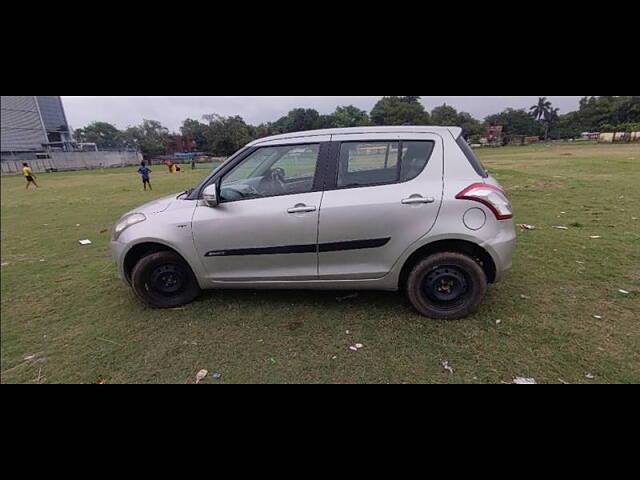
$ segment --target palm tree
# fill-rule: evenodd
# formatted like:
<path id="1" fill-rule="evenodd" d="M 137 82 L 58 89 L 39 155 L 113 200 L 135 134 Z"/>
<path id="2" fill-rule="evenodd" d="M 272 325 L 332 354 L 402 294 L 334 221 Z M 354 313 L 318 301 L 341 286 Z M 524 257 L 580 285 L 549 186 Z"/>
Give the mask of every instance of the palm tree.
<path id="1" fill-rule="evenodd" d="M 551 110 L 552 105 L 550 101 L 545 97 L 540 97 L 537 104 L 531 107 L 530 110 L 531 114 L 536 120 L 540 120 L 544 118 L 547 113 Z"/>
<path id="2" fill-rule="evenodd" d="M 550 108 L 544 113 L 545 135 L 545 140 L 548 140 L 549 132 L 554 125 L 557 121 L 559 117 L 558 113 L 560 108 L 551 108 L 551 104 L 549 104 Z"/>

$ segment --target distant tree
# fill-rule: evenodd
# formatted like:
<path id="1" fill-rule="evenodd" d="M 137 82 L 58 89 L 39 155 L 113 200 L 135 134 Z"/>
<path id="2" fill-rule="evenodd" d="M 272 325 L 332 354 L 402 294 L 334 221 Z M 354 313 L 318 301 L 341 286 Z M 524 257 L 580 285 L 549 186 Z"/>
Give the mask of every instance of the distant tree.
<path id="1" fill-rule="evenodd" d="M 92 123 L 83 128 L 76 129 L 74 135 L 77 141 L 81 143 L 95 143 L 99 149 L 114 149 L 123 148 L 125 145 L 125 137 L 122 131 L 118 130 L 114 125 L 106 122 L 92 122 Z"/>
<path id="2" fill-rule="evenodd" d="M 596 131 L 601 130 L 604 125 L 618 125 L 627 123 L 640 122 L 640 96 L 592 96 L 582 98 L 580 102 L 580 106 L 575 119 L 584 131 Z"/>
<path id="3" fill-rule="evenodd" d="M 444 105 L 434 108 L 431 112 L 430 118 L 430 122 L 434 125 L 445 126 L 458 126 L 460 118 L 457 110 L 453 107 L 444 104 Z"/>
<path id="4" fill-rule="evenodd" d="M 486 126 L 476 119 L 470 114 L 466 112 L 460 112 L 458 116 L 458 121 L 457 126 L 461 127 L 463 131 L 462 135 L 466 138 L 473 136 L 483 136 L 486 132 Z"/>
<path id="5" fill-rule="evenodd" d="M 545 126 L 545 140 L 549 140 L 549 133 L 552 128 L 558 123 L 559 117 L 559 113 L 558 115 L 559 109 L 557 108 L 551 108 L 545 112 L 543 122 Z"/>
<path id="6" fill-rule="evenodd" d="M 460 126 L 463 130 L 462 135 L 466 138 L 474 136 L 482 135 L 486 130 L 481 122 L 472 117 L 472 115 L 466 112 L 459 112 L 453 107 L 444 104 L 444 105 L 434 108 L 431 113 L 431 124 L 442 126 Z"/>
<path id="7" fill-rule="evenodd" d="M 344 128 L 362 126 L 368 125 L 369 121 L 369 117 L 366 111 L 360 109 L 352 105 L 347 106 L 341 106 L 337 107 L 334 113 L 329 116 L 329 120 L 330 128 Z"/>
<path id="8" fill-rule="evenodd" d="M 420 96 L 385 96 L 373 108 L 370 115 L 371 121 L 374 125 L 421 125 L 428 124 L 430 120 L 429 115 L 420 101 Z"/>
<path id="9" fill-rule="evenodd" d="M 538 103 L 530 108 L 531 115 L 537 120 L 539 121 L 543 119 L 547 113 L 551 110 L 552 106 L 551 102 L 545 97 L 539 97 Z"/>
<path id="10" fill-rule="evenodd" d="M 161 155 L 165 153 L 173 141 L 170 135 L 169 130 L 162 125 L 159 121 L 144 119 L 140 125 L 127 128 L 124 135 L 129 143 L 135 144 L 146 157 Z"/>
<path id="11" fill-rule="evenodd" d="M 234 153 L 248 143 L 253 139 L 252 134 L 257 133 L 239 116 L 224 117 L 216 114 L 206 115 L 206 119 L 210 122 L 206 134 L 207 140 L 213 154 L 223 156 L 228 156 Z"/>
<path id="12" fill-rule="evenodd" d="M 404 97 L 400 97 L 400 101 L 404 103 L 413 104 L 420 103 L 421 96 L 402 96 Z"/>
<path id="13" fill-rule="evenodd" d="M 207 134 L 209 126 L 199 121 L 190 118 L 183 121 L 180 131 L 183 136 L 189 137 L 195 141 L 198 150 L 205 151 L 211 150 L 209 142 L 207 138 Z"/>
<path id="14" fill-rule="evenodd" d="M 562 139 L 575 138 L 585 131 L 580 124 L 577 112 L 572 112 L 559 116 L 552 129 L 550 129 L 549 136 L 553 139 Z"/>
<path id="15" fill-rule="evenodd" d="M 488 116 L 485 120 L 487 125 L 503 126 L 503 133 L 506 138 L 516 135 L 533 136 L 541 136 L 543 132 L 540 123 L 529 113 L 523 109 L 515 110 L 517 109 L 509 108 L 498 114 Z"/>
<path id="16" fill-rule="evenodd" d="M 320 125 L 320 113 L 314 109 L 297 108 L 290 111 L 286 117 L 283 117 L 275 123 L 282 132 L 282 133 L 286 133 L 304 131 L 318 129 Z"/>

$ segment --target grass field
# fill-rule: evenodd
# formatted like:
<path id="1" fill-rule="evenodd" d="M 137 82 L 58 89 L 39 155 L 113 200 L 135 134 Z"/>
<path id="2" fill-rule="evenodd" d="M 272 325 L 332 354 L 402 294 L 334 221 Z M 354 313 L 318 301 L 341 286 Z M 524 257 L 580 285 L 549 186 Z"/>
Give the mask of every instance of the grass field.
<path id="1" fill-rule="evenodd" d="M 485 303 L 476 315 L 463 321 L 437 322 L 418 316 L 401 293 L 360 292 L 357 297 L 339 300 L 346 293 L 225 291 L 207 292 L 196 303 L 178 310 L 160 311 L 144 307 L 118 278 L 108 250 L 111 225 L 122 213 L 149 200 L 192 187 L 208 173 L 200 169 L 171 176 L 158 166 L 152 177 L 154 191 L 145 193 L 133 169 L 49 174 L 39 175 L 40 190 L 25 191 L 23 177 L 2 178 L 1 225 L 1 370 L 3 383 L 126 383 L 189 383 L 201 368 L 224 375 L 222 381 L 206 380 L 202 383 L 423 383 L 509 383 L 516 377 L 531 377 L 542 383 L 640 383 L 640 219 L 640 145 L 567 145 L 490 148 L 479 152 L 487 166 L 508 189 L 516 211 L 516 222 L 537 225 L 537 230 L 520 232 L 514 271 L 504 283 L 490 287 Z M 359 342 L 366 346 L 358 352 L 348 351 L 348 345 Z M 91 238 L 92 246 L 79 246 L 78 239 Z M 456 373 L 443 370 L 442 362 L 448 361 Z M 569 230 L 556 230 L 552 226 L 567 226 Z"/>

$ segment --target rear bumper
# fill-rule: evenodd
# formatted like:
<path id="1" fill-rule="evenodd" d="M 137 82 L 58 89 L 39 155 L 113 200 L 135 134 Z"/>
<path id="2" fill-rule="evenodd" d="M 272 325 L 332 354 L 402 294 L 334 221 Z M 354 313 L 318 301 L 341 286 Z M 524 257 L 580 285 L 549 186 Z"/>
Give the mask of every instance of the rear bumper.
<path id="1" fill-rule="evenodd" d="M 496 269 L 496 283 L 502 281 L 508 274 L 512 268 L 513 263 L 513 259 L 516 243 L 516 233 L 512 223 L 501 230 L 500 234 L 481 246 L 489 252 L 494 261 Z"/>

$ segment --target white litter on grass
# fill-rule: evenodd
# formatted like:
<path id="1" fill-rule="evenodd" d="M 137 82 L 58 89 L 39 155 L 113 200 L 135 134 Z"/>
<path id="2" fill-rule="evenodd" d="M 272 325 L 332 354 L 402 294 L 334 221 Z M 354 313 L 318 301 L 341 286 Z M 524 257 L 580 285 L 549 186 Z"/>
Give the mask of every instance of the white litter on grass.
<path id="1" fill-rule="evenodd" d="M 552 228 L 560 230 L 569 230 L 569 228 L 564 226 L 552 226 Z"/>
<path id="2" fill-rule="evenodd" d="M 585 378 L 589 380 L 594 380 L 595 378 L 595 376 L 591 374 L 587 374 Z"/>
<path id="3" fill-rule="evenodd" d="M 526 300 L 531 298 L 525 295 L 521 294 L 520 297 L 521 299 Z"/>
<path id="4" fill-rule="evenodd" d="M 603 318 L 602 316 L 598 315 L 593 315 L 593 319 L 594 318 L 598 320 L 602 320 Z"/>
<path id="5" fill-rule="evenodd" d="M 630 292 L 622 289 L 619 289 L 618 292 L 622 294 L 626 295 L 630 294 Z"/>
<path id="6" fill-rule="evenodd" d="M 349 350 L 356 352 L 365 347 L 364 346 L 364 345 L 360 343 L 352 345 L 349 348 Z"/>
<path id="7" fill-rule="evenodd" d="M 527 224 L 519 224 L 518 227 L 522 230 L 535 230 L 536 228 L 536 226 Z"/>
<path id="8" fill-rule="evenodd" d="M 2 267 L 6 266 L 10 264 L 10 262 L 2 262 L 0 265 Z"/>
<path id="9" fill-rule="evenodd" d="M 600 239 L 603 237 L 599 236 L 590 236 L 590 239 Z"/>
<path id="10" fill-rule="evenodd" d="M 454 369 L 450 366 L 448 361 L 444 361 L 442 364 L 443 369 L 451 373 L 452 374 L 454 373 Z"/>
<path id="11" fill-rule="evenodd" d="M 208 371 L 203 369 L 204 370 L 199 371 L 196 376 L 196 384 L 200 383 L 203 379 L 207 377 L 208 373 Z"/>
<path id="12" fill-rule="evenodd" d="M 82 245 L 90 245 L 93 243 L 88 239 L 83 239 L 85 240 L 81 240 L 78 242 Z"/>
<path id="13" fill-rule="evenodd" d="M 526 385 L 528 385 L 533 384 L 533 385 L 537 384 L 536 380 L 532 378 L 528 378 L 518 377 L 513 380 L 513 384 Z"/>
<path id="14" fill-rule="evenodd" d="M 502 322 L 502 320 L 496 320 L 496 325 L 500 325 Z"/>
<path id="15" fill-rule="evenodd" d="M 36 357 L 34 356 L 36 355 L 27 355 L 22 358 L 26 361 L 31 360 Z"/>

